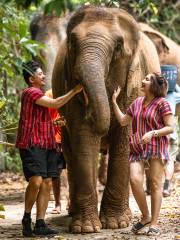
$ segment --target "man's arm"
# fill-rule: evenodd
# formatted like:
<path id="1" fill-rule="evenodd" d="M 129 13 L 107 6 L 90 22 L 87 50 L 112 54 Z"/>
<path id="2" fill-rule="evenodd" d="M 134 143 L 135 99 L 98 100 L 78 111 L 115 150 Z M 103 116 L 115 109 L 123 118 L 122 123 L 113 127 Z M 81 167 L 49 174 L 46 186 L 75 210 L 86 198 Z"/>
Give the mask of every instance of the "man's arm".
<path id="1" fill-rule="evenodd" d="M 38 104 L 38 105 L 50 108 L 54 108 L 57 109 L 63 106 L 64 105 L 73 97 L 78 93 L 82 91 L 83 88 L 82 87 L 79 83 L 76 87 L 71 90 L 66 94 L 62 96 L 55 99 L 50 98 L 46 96 L 43 96 L 36 100 L 36 104 Z"/>

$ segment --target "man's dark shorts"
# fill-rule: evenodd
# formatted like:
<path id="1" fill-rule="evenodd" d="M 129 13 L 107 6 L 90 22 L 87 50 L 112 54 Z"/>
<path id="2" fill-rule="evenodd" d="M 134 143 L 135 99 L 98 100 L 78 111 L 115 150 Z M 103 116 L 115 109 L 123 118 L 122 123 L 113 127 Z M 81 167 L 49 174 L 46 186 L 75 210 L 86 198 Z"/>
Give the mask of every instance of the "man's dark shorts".
<path id="1" fill-rule="evenodd" d="M 35 147 L 32 147 L 28 149 L 19 149 L 23 167 L 23 171 L 26 179 L 28 181 L 33 176 L 41 176 L 44 178 L 57 178 L 59 174 L 58 171 L 58 156 L 56 150 L 52 150 Z"/>
<path id="2" fill-rule="evenodd" d="M 66 162 L 64 157 L 63 152 L 57 152 L 58 156 L 57 155 L 58 169 L 66 169 Z"/>

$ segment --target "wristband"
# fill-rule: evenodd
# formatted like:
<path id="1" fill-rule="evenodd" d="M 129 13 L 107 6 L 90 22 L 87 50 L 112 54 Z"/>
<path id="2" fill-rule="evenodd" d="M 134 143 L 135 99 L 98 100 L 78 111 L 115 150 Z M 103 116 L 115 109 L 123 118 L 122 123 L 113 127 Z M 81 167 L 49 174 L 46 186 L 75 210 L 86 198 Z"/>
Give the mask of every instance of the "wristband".
<path id="1" fill-rule="evenodd" d="M 155 130 L 153 133 L 154 138 L 155 137 L 159 137 L 159 135 L 157 131 Z"/>

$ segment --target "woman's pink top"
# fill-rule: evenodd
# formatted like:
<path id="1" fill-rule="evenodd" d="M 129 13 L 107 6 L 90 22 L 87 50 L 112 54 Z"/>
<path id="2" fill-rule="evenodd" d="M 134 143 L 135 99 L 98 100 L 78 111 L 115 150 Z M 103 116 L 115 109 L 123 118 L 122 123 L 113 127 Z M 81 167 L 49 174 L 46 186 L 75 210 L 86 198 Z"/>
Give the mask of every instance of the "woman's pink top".
<path id="1" fill-rule="evenodd" d="M 137 161 L 143 159 L 148 159 L 154 156 L 158 157 L 164 161 L 169 161 L 168 146 L 168 136 L 156 137 L 152 137 L 151 142 L 147 144 L 141 144 L 141 140 L 143 135 L 148 132 L 154 130 L 162 129 L 165 125 L 163 119 L 164 116 L 172 113 L 170 106 L 166 99 L 161 97 L 157 97 L 152 100 L 148 105 L 144 106 L 143 105 L 145 98 L 143 97 L 139 97 L 133 102 L 127 110 L 127 114 L 132 117 L 132 133 L 130 136 L 130 152 L 129 161 Z"/>

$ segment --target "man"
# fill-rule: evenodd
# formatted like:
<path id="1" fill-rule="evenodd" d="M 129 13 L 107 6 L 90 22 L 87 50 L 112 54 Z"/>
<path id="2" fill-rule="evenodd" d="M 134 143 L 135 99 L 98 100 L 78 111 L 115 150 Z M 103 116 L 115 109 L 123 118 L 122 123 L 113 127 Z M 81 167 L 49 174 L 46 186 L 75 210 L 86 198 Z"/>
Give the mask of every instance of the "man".
<path id="1" fill-rule="evenodd" d="M 55 203 L 55 207 L 52 212 L 54 214 L 60 214 L 61 210 L 61 178 L 62 170 L 66 168 L 66 164 L 62 150 L 61 146 L 62 142 L 61 131 L 61 127 L 65 126 L 66 121 L 65 120 L 62 116 L 60 116 L 58 111 L 55 109 L 49 108 L 49 112 L 52 120 L 53 122 L 55 133 L 55 140 L 57 144 L 58 147 L 57 152 L 57 159 L 59 176 L 58 177 L 53 179 L 52 184 L 54 196 Z M 52 89 L 46 91 L 45 95 L 51 98 L 53 98 Z"/>
<path id="2" fill-rule="evenodd" d="M 176 111 L 176 107 L 180 102 L 180 94 L 179 87 L 176 83 L 175 91 L 173 92 L 169 92 L 166 97 L 171 107 L 174 117 L 174 133 L 170 135 L 169 142 L 169 146 L 170 160 L 167 164 L 165 170 L 165 179 L 163 189 L 163 196 L 166 197 L 170 196 L 171 194 L 171 182 L 174 172 L 174 164 L 176 160 L 176 157 L 178 153 L 178 116 L 175 116 Z"/>
<path id="3" fill-rule="evenodd" d="M 56 144 L 54 136 L 54 130 L 48 108 L 54 108 L 58 109 L 68 102 L 71 98 L 81 91 L 82 87 L 78 85 L 73 89 L 63 96 L 53 99 L 45 96 L 42 90 L 45 84 L 45 76 L 39 64 L 36 62 L 31 61 L 26 64 L 23 71 L 23 75 L 28 87 L 23 91 L 21 99 L 21 109 L 16 146 L 19 150 L 22 162 L 24 174 L 28 184 L 25 194 L 25 210 L 22 222 L 24 236 L 29 237 L 33 236 L 33 233 L 36 235 L 43 235 L 56 234 L 57 232 L 47 227 L 44 221 L 46 211 L 48 204 L 52 182 L 51 179 L 58 176 L 56 156 Z M 34 228 L 34 232 L 32 231 L 31 222 L 31 209 L 36 201 L 37 212 L 36 215 L 36 223 Z"/>

